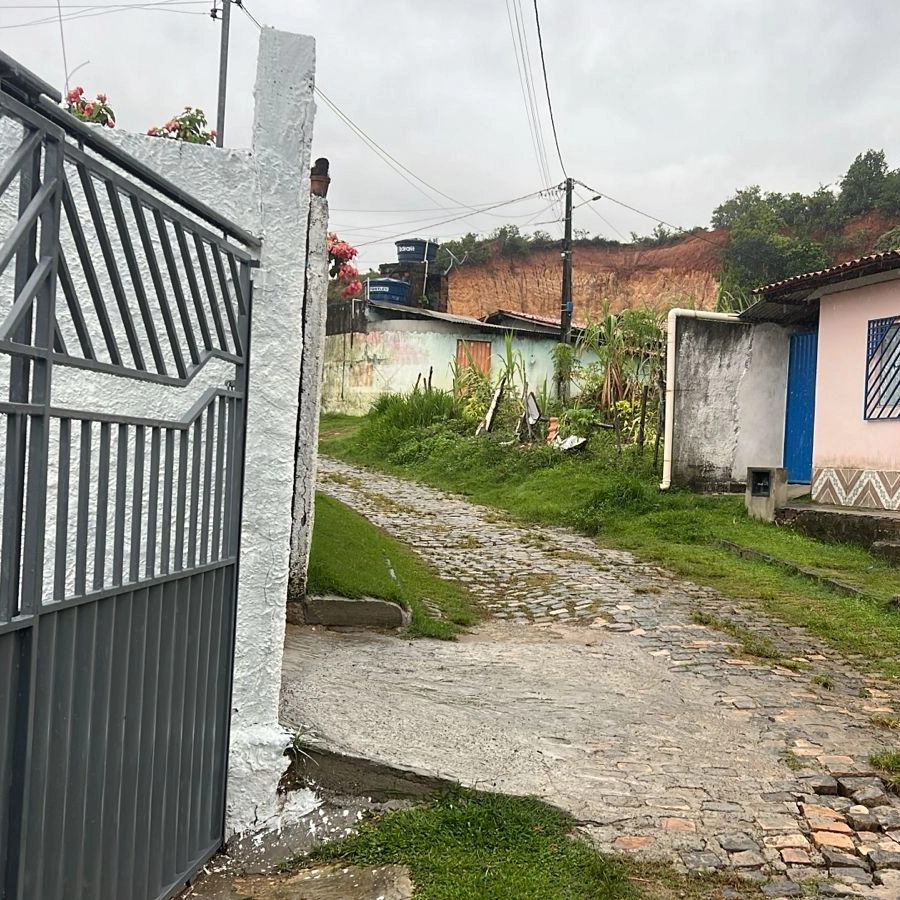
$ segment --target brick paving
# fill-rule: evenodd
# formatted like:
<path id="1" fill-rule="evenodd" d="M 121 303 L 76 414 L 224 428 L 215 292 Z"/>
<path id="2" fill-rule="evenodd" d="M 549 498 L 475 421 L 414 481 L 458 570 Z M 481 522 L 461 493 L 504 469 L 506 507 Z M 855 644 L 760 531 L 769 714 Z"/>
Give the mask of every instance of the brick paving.
<path id="1" fill-rule="evenodd" d="M 502 789 L 538 792 L 572 811 L 601 848 L 671 859 L 686 868 L 736 868 L 774 897 L 797 896 L 804 881 L 819 881 L 822 895 L 900 899 L 900 799 L 889 793 L 866 761 L 873 750 L 897 747 L 896 734 L 874 726 L 873 715 L 897 715 L 900 699 L 895 686 L 862 671 L 800 629 L 775 622 L 760 612 L 563 528 L 518 526 L 496 512 L 418 484 L 321 458 L 318 489 L 346 503 L 411 546 L 445 577 L 461 580 L 492 618 L 469 639 L 453 645 L 368 635 L 371 659 L 361 658 L 359 638 L 295 630 L 287 642 L 306 685 L 285 682 L 284 716 L 298 718 L 343 748 L 439 770 L 470 783 L 486 777 Z M 328 714 L 334 676 L 342 664 L 360 681 L 352 689 L 372 702 L 403 702 L 404 678 L 418 682 L 413 693 L 420 708 L 433 702 L 459 726 L 491 739 L 475 756 L 463 745 L 429 747 L 426 741 L 394 736 L 361 704 L 357 721 L 352 693 L 342 697 L 341 722 Z M 533 719 L 540 750 L 519 733 L 505 758 L 491 756 L 506 734 L 487 718 L 469 722 L 481 705 L 511 717 L 530 700 L 515 673 L 536 685 L 552 722 Z M 692 621 L 694 609 L 733 621 L 776 646 L 783 656 L 769 663 L 737 656 L 734 639 Z M 529 770 L 532 750 L 543 755 L 541 778 Z M 551 755 L 546 752 L 547 732 L 564 726 Z M 523 724 L 510 718 L 508 733 Z M 310 702 L 311 684 L 322 691 Z M 416 716 L 414 703 L 403 715 Z"/>

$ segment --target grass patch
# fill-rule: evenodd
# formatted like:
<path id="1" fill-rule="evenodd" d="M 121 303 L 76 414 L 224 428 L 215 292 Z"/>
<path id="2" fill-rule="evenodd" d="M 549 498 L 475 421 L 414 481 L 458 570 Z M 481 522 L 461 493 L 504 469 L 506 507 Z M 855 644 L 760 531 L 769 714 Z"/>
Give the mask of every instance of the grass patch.
<path id="1" fill-rule="evenodd" d="M 537 799 L 474 792 L 457 788 L 421 807 L 385 813 L 364 822 L 356 834 L 314 850 L 311 856 L 315 861 L 364 866 L 399 864 L 409 866 L 419 900 L 622 900 L 721 897 L 722 883 L 737 883 L 728 876 L 710 877 L 683 876 L 666 867 L 613 859 L 597 852 L 573 833 L 572 818 Z M 745 896 L 758 896 L 756 890 L 748 890 Z M 304 865 L 310 857 L 295 861 Z"/>
<path id="2" fill-rule="evenodd" d="M 319 428 L 320 439 L 333 440 L 352 437 L 357 432 L 364 421 L 364 417 L 333 413 L 325 413 L 320 417 Z"/>
<path id="3" fill-rule="evenodd" d="M 835 684 L 833 678 L 827 674 L 817 674 L 812 679 L 813 683 L 821 687 L 826 690 L 830 691 L 834 690 Z"/>
<path id="4" fill-rule="evenodd" d="M 878 727 L 893 730 L 900 729 L 900 717 L 879 713 L 871 716 L 870 721 Z"/>
<path id="5" fill-rule="evenodd" d="M 691 612 L 691 618 L 693 622 L 730 635 L 736 639 L 741 653 L 746 656 L 770 662 L 775 662 L 781 665 L 791 665 L 795 662 L 784 653 L 768 638 L 758 635 L 730 619 L 726 619 L 694 608 Z"/>
<path id="6" fill-rule="evenodd" d="M 566 525 L 598 538 L 606 546 L 626 549 L 675 573 L 728 595 L 753 602 L 789 624 L 803 626 L 841 652 L 860 657 L 889 677 L 900 678 L 900 612 L 888 606 L 892 596 L 900 593 L 900 569 L 856 546 L 824 543 L 746 516 L 742 497 L 697 495 L 683 490 L 659 491 L 649 451 L 642 457 L 629 449 L 618 456 L 613 436 L 603 433 L 592 437 L 589 449 L 576 455 L 563 454 L 544 445 L 503 447 L 493 436 L 475 439 L 470 424 L 446 418 L 446 409 L 438 409 L 429 421 L 420 408 L 404 419 L 395 400 L 391 416 L 374 413 L 352 427 L 342 424 L 334 438 L 323 428 L 321 451 L 357 463 L 423 481 L 444 490 L 462 493 L 481 504 L 504 510 L 520 522 L 544 525 Z M 717 543 L 725 539 L 862 587 L 865 597 L 848 596 L 762 560 L 740 558 Z"/>
<path id="7" fill-rule="evenodd" d="M 900 751 L 880 751 L 870 755 L 869 760 L 872 765 L 880 770 L 893 775 L 900 775 Z"/>
<path id="8" fill-rule="evenodd" d="M 464 626 L 474 624 L 477 618 L 468 593 L 459 583 L 444 580 L 408 546 L 392 537 L 340 502 L 324 495 L 316 494 L 316 510 L 308 575 L 308 591 L 312 594 L 332 594 L 353 598 L 368 596 L 397 602 L 411 611 L 410 634 L 451 640 Z M 443 618 L 437 618 L 428 611 L 427 600 L 441 611 Z"/>

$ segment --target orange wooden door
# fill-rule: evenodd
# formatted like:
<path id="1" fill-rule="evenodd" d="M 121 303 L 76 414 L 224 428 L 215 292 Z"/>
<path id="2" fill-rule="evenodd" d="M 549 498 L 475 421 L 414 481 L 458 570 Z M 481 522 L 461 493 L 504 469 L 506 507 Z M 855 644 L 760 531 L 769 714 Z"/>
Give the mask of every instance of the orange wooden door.
<path id="1" fill-rule="evenodd" d="M 460 370 L 472 366 L 486 376 L 490 374 L 491 362 L 491 351 L 492 345 L 490 341 L 477 341 L 457 340 L 456 363 Z"/>

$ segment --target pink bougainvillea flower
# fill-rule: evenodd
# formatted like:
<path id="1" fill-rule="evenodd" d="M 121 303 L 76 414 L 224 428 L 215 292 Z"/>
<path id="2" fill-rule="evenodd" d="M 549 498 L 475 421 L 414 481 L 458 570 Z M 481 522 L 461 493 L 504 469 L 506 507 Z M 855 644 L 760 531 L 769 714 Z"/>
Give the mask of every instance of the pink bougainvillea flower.
<path id="1" fill-rule="evenodd" d="M 91 102 L 87 102 L 84 107 L 84 113 L 87 115 L 91 115 L 95 108 L 95 104 Z"/>
<path id="2" fill-rule="evenodd" d="M 215 138 L 217 135 L 217 131 L 214 129 L 210 129 L 209 134 L 210 138 Z"/>
<path id="3" fill-rule="evenodd" d="M 337 269 L 336 277 L 341 280 L 344 281 L 355 279 L 359 273 L 357 267 L 347 262 L 342 262 Z"/>
<path id="4" fill-rule="evenodd" d="M 348 283 L 341 291 L 341 298 L 347 299 L 360 293 L 362 289 L 362 284 L 358 280 Z"/>
<path id="5" fill-rule="evenodd" d="M 107 95 L 104 93 L 98 93 L 96 98 L 98 102 L 105 103 L 107 100 Z"/>

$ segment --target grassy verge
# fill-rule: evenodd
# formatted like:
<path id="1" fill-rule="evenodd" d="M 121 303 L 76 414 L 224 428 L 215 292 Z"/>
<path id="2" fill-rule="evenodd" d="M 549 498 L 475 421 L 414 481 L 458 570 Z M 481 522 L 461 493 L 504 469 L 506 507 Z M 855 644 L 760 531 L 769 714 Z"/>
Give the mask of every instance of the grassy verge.
<path id="1" fill-rule="evenodd" d="M 391 537 L 346 506 L 331 498 L 318 493 L 308 576 L 308 589 L 311 594 L 335 594 L 346 597 L 368 596 L 397 602 L 410 610 L 412 620 L 409 632 L 415 635 L 447 639 L 453 638 L 462 627 L 477 621 L 467 591 L 459 584 L 443 580 L 405 544 Z M 432 615 L 425 602 L 440 610 L 442 619 Z"/>
<path id="2" fill-rule="evenodd" d="M 760 894 L 732 876 L 683 876 L 663 867 L 612 859 L 602 855 L 572 834 L 573 823 L 566 814 L 533 798 L 521 798 L 456 789 L 422 807 L 386 813 L 363 823 L 358 833 L 315 850 L 313 859 L 349 865 L 372 866 L 399 864 L 409 866 L 419 900 L 633 900 L 639 898 L 704 900 L 722 896 L 722 884 L 740 885 L 744 888 L 738 896 L 756 897 Z"/>
<path id="3" fill-rule="evenodd" d="M 435 414 L 428 425 L 419 418 L 409 421 L 386 404 L 385 412 L 354 422 L 349 418 L 323 419 L 321 449 L 330 455 L 417 479 L 505 510 L 523 522 L 567 525 L 597 537 L 604 545 L 627 549 L 682 576 L 717 589 L 730 596 L 758 603 L 768 612 L 789 624 L 804 626 L 843 653 L 856 656 L 889 677 L 900 678 L 900 612 L 889 607 L 889 599 L 900 592 L 900 569 L 876 558 L 859 547 L 818 542 L 784 528 L 748 518 L 741 497 L 712 497 L 676 490 L 661 493 L 657 487 L 658 475 L 651 470 L 649 452 L 642 457 L 628 451 L 618 457 L 612 437 L 600 433 L 585 453 L 567 456 L 545 446 L 505 447 L 491 437 L 474 439 L 470 425 Z M 764 561 L 740 558 L 716 543 L 722 538 L 822 572 L 863 588 L 866 597 L 849 597 Z"/>

